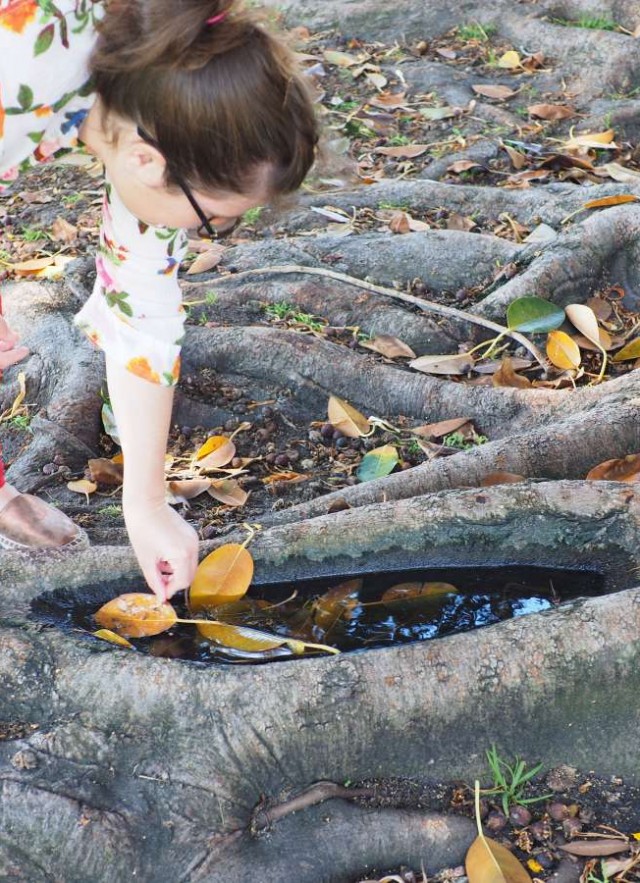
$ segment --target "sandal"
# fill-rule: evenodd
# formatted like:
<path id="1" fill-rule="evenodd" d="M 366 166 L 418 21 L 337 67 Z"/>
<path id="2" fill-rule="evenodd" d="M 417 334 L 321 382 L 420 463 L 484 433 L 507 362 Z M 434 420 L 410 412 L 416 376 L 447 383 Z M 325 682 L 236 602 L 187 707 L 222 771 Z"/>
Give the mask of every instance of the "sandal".
<path id="1" fill-rule="evenodd" d="M 17 494 L 0 512 L 0 548 L 8 551 L 35 554 L 85 549 L 89 546 L 89 541 L 84 531 L 61 511 L 49 505 L 37 497 L 27 494 Z"/>

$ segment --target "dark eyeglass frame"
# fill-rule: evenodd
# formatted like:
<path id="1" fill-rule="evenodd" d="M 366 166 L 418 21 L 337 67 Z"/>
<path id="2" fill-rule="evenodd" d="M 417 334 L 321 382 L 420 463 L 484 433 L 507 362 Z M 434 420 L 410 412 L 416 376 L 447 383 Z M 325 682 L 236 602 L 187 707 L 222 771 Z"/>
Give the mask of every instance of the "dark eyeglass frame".
<path id="1" fill-rule="evenodd" d="M 191 190 L 184 180 L 170 165 L 167 160 L 167 165 L 174 181 L 182 191 L 194 210 L 201 223 L 196 232 L 200 238 L 220 239 L 229 235 L 238 227 L 242 220 L 242 216 L 238 217 L 234 223 L 220 231 L 211 224 L 210 220 L 206 215 L 196 200 Z M 142 140 L 162 153 L 160 146 L 157 141 L 150 136 L 142 127 L 137 126 L 137 134 Z"/>

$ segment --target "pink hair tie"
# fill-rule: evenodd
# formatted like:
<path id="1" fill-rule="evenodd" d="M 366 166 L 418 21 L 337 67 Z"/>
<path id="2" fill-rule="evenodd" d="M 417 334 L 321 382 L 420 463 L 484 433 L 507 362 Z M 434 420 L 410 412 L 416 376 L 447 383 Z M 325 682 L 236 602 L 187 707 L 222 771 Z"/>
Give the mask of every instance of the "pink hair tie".
<path id="1" fill-rule="evenodd" d="M 205 24 L 208 26 L 212 26 L 222 22 L 227 16 L 227 10 L 213 16 L 206 20 Z"/>

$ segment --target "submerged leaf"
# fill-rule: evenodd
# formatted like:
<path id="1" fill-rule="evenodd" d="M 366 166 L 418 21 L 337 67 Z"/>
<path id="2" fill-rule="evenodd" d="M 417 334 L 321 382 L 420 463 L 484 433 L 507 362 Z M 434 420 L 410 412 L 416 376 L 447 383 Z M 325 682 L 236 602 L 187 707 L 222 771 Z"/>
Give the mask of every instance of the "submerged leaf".
<path id="1" fill-rule="evenodd" d="M 236 601 L 245 595 L 253 578 L 254 566 L 252 557 L 244 546 L 237 544 L 226 544 L 216 549 L 203 560 L 198 567 L 188 594 L 189 609 L 193 612 L 199 612 L 216 605 Z"/>
<path id="2" fill-rule="evenodd" d="M 420 598 L 440 598 L 452 594 L 458 594 L 456 587 L 445 582 L 425 582 L 413 581 L 398 584 L 387 589 L 382 596 L 381 601 L 386 604 L 402 601 L 410 601 Z"/>
<path id="3" fill-rule="evenodd" d="M 139 593 L 129 593 L 119 596 L 101 607 L 94 616 L 97 623 L 101 626 L 125 637 L 146 637 L 162 633 L 172 627 L 177 622 L 177 616 L 171 604 L 159 602 L 155 595 Z"/>
<path id="4" fill-rule="evenodd" d="M 344 582 L 334 587 L 315 600 L 313 607 L 315 624 L 326 632 L 346 613 L 351 610 L 358 602 L 358 597 L 363 583 L 363 579 L 359 578 Z"/>

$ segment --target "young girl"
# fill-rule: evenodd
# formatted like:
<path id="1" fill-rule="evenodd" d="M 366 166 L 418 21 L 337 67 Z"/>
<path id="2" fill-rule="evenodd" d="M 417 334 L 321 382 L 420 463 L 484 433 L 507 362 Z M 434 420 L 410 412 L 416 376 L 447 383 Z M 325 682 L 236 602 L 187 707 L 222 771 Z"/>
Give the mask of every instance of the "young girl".
<path id="1" fill-rule="evenodd" d="M 105 352 L 109 394 L 119 429 L 124 458 L 123 512 L 131 544 L 150 588 L 163 600 L 190 584 L 197 564 L 197 535 L 165 501 L 164 461 L 184 320 L 176 274 L 186 248 L 186 229 L 197 227 L 199 234 L 214 237 L 230 230 L 244 212 L 300 185 L 314 159 L 317 133 L 311 98 L 289 52 L 255 17 L 228 0 L 0 0 L 0 184 L 13 181 L 24 169 L 82 141 L 105 165 L 106 181 L 95 290 L 74 321 Z M 79 547 L 83 533 L 64 515 L 37 498 L 20 493 L 5 482 L 0 459 L 0 548 L 28 551 Z M 15 364 L 28 353 L 0 318 L 0 369 Z"/>

